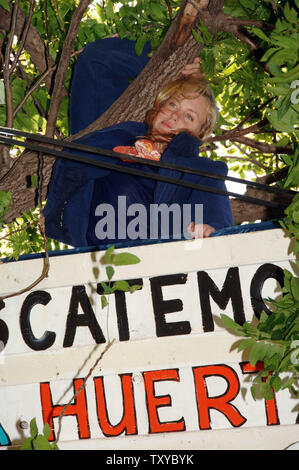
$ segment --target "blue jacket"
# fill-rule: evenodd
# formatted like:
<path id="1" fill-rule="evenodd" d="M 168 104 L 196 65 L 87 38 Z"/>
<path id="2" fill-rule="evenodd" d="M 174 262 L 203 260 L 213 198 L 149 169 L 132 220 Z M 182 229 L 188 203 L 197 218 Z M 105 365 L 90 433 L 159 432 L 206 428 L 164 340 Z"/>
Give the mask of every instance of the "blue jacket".
<path id="1" fill-rule="evenodd" d="M 108 108 L 126 88 L 131 80 L 142 70 L 148 60 L 146 56 L 149 50 L 148 44 L 140 57 L 136 56 L 133 42 L 116 38 L 108 38 L 86 46 L 77 63 L 72 85 L 70 110 L 71 120 L 71 131 L 74 133 L 84 128 Z M 44 210 L 46 225 L 46 233 L 50 237 L 76 247 L 89 245 L 86 238 L 91 202 L 95 183 L 99 184 L 100 179 L 110 174 L 108 170 L 69 160 L 57 159 L 54 165 L 49 190 L 47 203 Z M 203 204 L 203 222 L 213 226 L 216 230 L 233 224 L 230 202 L 228 197 L 162 182 L 156 182 L 152 203 L 180 204 Z M 169 163 L 223 175 L 227 175 L 227 165 L 223 162 L 216 162 L 203 157 L 198 157 L 200 141 L 186 133 L 179 133 L 168 145 L 161 157 L 161 162 Z M 112 149 L 117 145 L 132 145 L 138 136 L 146 135 L 146 125 L 140 122 L 128 121 L 92 133 L 77 141 L 83 144 L 105 149 Z M 225 190 L 225 183 L 221 180 L 193 175 L 173 170 L 160 168 L 157 174 Z M 147 164 L 121 162 L 109 157 L 87 153 L 92 158 L 149 171 Z M 116 181 L 122 178 L 122 174 L 114 171 Z M 76 151 L 75 153 L 85 155 L 85 153 Z"/>

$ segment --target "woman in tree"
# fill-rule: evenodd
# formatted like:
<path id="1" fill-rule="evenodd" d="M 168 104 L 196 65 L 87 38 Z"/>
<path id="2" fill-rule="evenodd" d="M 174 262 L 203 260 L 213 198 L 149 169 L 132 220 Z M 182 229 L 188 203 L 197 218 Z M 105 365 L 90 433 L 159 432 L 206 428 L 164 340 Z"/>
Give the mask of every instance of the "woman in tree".
<path id="1" fill-rule="evenodd" d="M 228 197 L 210 192 L 197 190 L 149 178 L 114 171 L 68 160 L 58 159 L 54 165 L 45 212 L 47 235 L 72 246 L 86 246 L 148 238 L 176 239 L 196 237 L 207 237 L 216 230 L 233 224 L 231 209 Z M 182 78 L 164 86 L 156 98 L 153 108 L 147 112 L 145 122 L 127 121 L 92 133 L 77 141 L 83 144 L 99 148 L 113 150 L 126 155 L 117 165 L 146 171 L 150 177 L 151 173 L 224 190 L 226 184 L 220 179 L 196 175 L 172 169 L 147 165 L 146 159 L 222 175 L 227 175 L 227 164 L 198 156 L 200 144 L 213 130 L 217 117 L 217 110 L 212 92 L 203 79 L 198 58 L 191 64 L 187 64 L 182 73 Z M 77 63 L 72 84 L 70 114 L 72 135 L 83 129 L 105 111 L 121 94 L 147 63 L 148 44 L 140 57 L 136 55 L 134 41 L 109 38 L 86 46 Z M 116 163 L 114 158 L 89 153 L 85 154 L 105 162 Z M 130 154 L 144 159 L 144 163 L 130 161 Z"/>

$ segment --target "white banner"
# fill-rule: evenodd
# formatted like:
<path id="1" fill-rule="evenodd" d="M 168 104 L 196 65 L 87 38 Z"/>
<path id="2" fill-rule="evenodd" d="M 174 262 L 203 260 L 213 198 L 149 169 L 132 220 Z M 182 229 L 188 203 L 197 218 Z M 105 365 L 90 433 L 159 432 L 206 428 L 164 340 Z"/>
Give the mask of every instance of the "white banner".
<path id="1" fill-rule="evenodd" d="M 102 310 L 101 302 L 103 271 L 99 262 L 104 253 L 88 253 L 52 257 L 49 277 L 33 290 L 4 300 L 0 307 L 0 326 L 2 350 L 0 354 L 0 443 L 2 447 L 17 446 L 24 435 L 24 425 L 35 417 L 40 429 L 47 420 L 52 428 L 50 440 L 59 439 L 59 445 L 87 448 L 91 445 L 105 449 L 108 437 L 113 438 L 114 446 L 127 447 L 133 438 L 145 448 L 156 445 L 155 437 L 163 436 L 168 448 L 183 448 L 187 441 L 196 442 L 194 436 L 226 430 L 251 430 L 251 442 L 258 442 L 254 429 L 268 430 L 269 437 L 266 445 L 270 445 L 271 431 L 275 426 L 292 427 L 298 433 L 296 423 L 298 411 L 287 390 L 274 394 L 271 400 L 253 400 L 250 391 L 251 379 L 263 364 L 251 367 L 247 358 L 232 347 L 238 339 L 224 329 L 219 319 L 222 312 L 239 322 L 249 321 L 270 306 L 262 299 L 280 296 L 283 283 L 283 269 L 291 269 L 286 242 L 280 229 L 266 232 L 227 236 L 204 240 L 200 249 L 190 249 L 192 242 L 179 242 L 126 249 L 140 257 L 141 265 L 121 267 L 116 271 L 115 280 L 124 279 L 142 288 L 132 294 L 118 291 L 108 296 L 109 304 Z M 1 265 L 3 283 L 0 289 L 9 294 L 29 283 L 42 259 L 33 259 Z M 282 440 L 274 445 L 285 447 L 295 440 L 286 441 L 282 432 Z M 247 252 L 235 253 L 246 238 Z M 218 445 L 228 449 L 230 436 Z M 263 252 L 262 262 L 257 262 L 258 250 Z M 90 376 L 84 387 L 83 380 L 91 369 Z M 97 366 L 93 366 L 107 347 Z"/>

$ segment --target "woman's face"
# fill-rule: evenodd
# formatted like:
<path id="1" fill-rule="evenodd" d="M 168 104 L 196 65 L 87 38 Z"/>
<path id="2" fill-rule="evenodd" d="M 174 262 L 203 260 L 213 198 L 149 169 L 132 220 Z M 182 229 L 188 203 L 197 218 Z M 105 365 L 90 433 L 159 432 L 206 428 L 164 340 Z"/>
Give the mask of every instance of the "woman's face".
<path id="1" fill-rule="evenodd" d="M 198 135 L 202 125 L 206 117 L 208 109 L 208 100 L 203 96 L 193 98 L 173 97 L 168 99 L 162 106 L 152 123 L 152 133 L 155 135 L 167 135 L 171 134 L 175 135 L 183 131 L 191 132 L 194 135 Z"/>

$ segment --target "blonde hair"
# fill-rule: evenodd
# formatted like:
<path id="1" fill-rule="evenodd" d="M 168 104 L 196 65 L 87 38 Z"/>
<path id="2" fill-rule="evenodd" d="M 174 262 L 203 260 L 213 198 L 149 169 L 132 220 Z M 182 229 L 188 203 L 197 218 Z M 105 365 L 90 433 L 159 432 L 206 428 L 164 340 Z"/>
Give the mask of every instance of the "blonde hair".
<path id="1" fill-rule="evenodd" d="M 175 80 L 167 84 L 161 89 L 156 98 L 152 109 L 149 110 L 146 115 L 145 121 L 149 129 L 149 136 L 153 137 L 151 134 L 152 124 L 156 116 L 167 100 L 175 96 L 183 96 L 183 98 L 191 99 L 201 96 L 205 97 L 208 103 L 207 116 L 200 129 L 199 134 L 194 136 L 203 141 L 208 138 L 211 133 L 214 129 L 218 116 L 218 111 L 213 92 L 205 80 L 192 77 Z"/>

